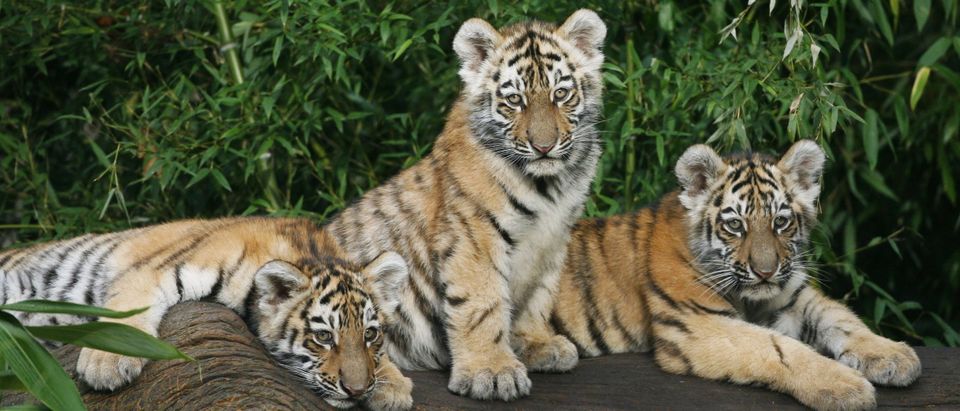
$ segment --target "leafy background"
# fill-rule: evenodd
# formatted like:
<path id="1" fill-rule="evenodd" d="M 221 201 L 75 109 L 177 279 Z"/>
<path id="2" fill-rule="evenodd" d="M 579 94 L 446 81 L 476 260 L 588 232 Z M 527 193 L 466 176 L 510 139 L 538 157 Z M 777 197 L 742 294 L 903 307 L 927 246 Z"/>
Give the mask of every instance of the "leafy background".
<path id="1" fill-rule="evenodd" d="M 956 0 L 692 1 L 462 1 L 450 3 L 415 1 L 94 1 L 0 1 L 0 241 L 6 246 L 186 218 L 247 214 L 300 215 L 322 220 L 428 152 L 460 87 L 450 43 L 461 21 L 477 15 L 499 26 L 529 18 L 560 22 L 579 6 L 595 9 L 608 24 L 604 134 L 605 152 L 588 210 L 589 215 L 607 215 L 636 208 L 675 187 L 671 165 L 687 145 L 707 141 L 719 150 L 783 151 L 797 138 L 814 138 L 828 150 L 831 161 L 823 182 L 822 223 L 816 233 L 814 252 L 822 288 L 852 305 L 870 326 L 889 336 L 916 344 L 957 346 L 960 341 L 960 251 L 956 245 L 960 223 L 956 188 L 960 155 L 960 38 Z"/>

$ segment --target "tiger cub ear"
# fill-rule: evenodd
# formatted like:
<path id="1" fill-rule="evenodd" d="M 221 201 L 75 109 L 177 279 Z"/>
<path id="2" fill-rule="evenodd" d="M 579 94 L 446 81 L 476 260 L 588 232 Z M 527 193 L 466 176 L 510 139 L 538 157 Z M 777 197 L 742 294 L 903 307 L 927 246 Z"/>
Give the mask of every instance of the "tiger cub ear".
<path id="1" fill-rule="evenodd" d="M 256 288 L 260 293 L 262 300 L 268 304 L 274 306 L 281 304 L 300 292 L 306 290 L 309 284 L 308 279 L 300 269 L 285 261 L 279 260 L 274 260 L 265 264 L 254 275 Z"/>
<path id="2" fill-rule="evenodd" d="M 480 75 L 483 64 L 493 53 L 502 41 L 502 37 L 494 27 L 484 20 L 478 18 L 474 18 L 467 21 L 461 26 L 454 39 L 453 47 L 461 62 L 460 75 L 465 82 L 471 83 Z"/>
<path id="3" fill-rule="evenodd" d="M 811 140 L 799 140 L 785 153 L 778 163 L 778 167 L 784 172 L 792 186 L 792 190 L 799 200 L 809 204 L 815 203 L 820 192 L 820 180 L 826 158 L 823 149 L 815 142 Z"/>
<path id="4" fill-rule="evenodd" d="M 556 33 L 566 38 L 588 57 L 595 61 L 599 56 L 598 67 L 602 62 L 602 54 L 601 50 L 607 30 L 606 26 L 600 18 L 594 11 L 587 9 L 580 9 L 573 13 L 556 31 Z"/>
<path id="5" fill-rule="evenodd" d="M 683 191 L 680 196 L 681 203 L 688 209 L 692 209 L 697 206 L 699 197 L 720 177 L 727 167 L 725 162 L 713 149 L 706 145 L 700 144 L 690 147 L 684 152 L 676 164 L 675 171 Z"/>
<path id="6" fill-rule="evenodd" d="M 399 305 L 399 290 L 407 279 L 408 273 L 408 267 L 404 259 L 397 253 L 388 251 L 383 253 L 367 265 L 364 269 L 365 284 L 369 292 L 373 294 L 382 312 L 392 312 L 396 305 Z"/>

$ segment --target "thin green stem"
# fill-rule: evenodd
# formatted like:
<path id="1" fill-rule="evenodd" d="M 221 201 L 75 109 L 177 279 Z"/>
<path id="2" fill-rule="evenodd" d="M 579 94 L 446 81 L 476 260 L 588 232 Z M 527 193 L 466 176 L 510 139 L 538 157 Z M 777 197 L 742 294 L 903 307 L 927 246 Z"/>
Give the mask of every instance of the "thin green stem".
<path id="1" fill-rule="evenodd" d="M 216 16 L 220 36 L 221 46 L 221 50 L 226 52 L 227 63 L 232 77 L 236 84 L 243 84 L 243 78 L 238 56 L 236 50 L 237 46 L 232 37 L 223 6 L 221 1 L 218 0 L 213 3 L 214 12 Z"/>

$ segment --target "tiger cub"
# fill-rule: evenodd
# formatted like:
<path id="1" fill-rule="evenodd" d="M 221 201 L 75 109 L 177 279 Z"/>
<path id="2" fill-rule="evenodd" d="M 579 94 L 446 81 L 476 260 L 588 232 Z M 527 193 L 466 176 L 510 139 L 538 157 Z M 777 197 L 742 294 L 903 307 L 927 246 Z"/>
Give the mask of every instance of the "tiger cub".
<path id="1" fill-rule="evenodd" d="M 336 407 L 347 407 L 363 402 L 375 409 L 409 409 L 412 405 L 412 384 L 384 354 L 381 319 L 370 292 L 365 291 L 362 277 L 387 278 L 407 272 L 402 259 L 394 253 L 385 253 L 363 267 L 348 262 L 332 239 L 316 225 L 299 219 L 235 218 L 216 220 L 189 220 L 101 235 L 89 235 L 0 253 L 0 305 L 30 299 L 47 299 L 95 305 L 121 311 L 150 306 L 146 312 L 126 319 L 100 319 L 128 324 L 155 336 L 164 313 L 177 302 L 210 298 L 244 314 L 252 329 L 276 360 L 327 401 Z M 138 376 L 146 360 L 83 348 L 77 363 L 78 374 L 95 389 L 115 390 Z M 72 316 L 16 313 L 18 320 L 28 325 L 72 324 L 94 320 Z"/>
<path id="2" fill-rule="evenodd" d="M 630 215 L 581 220 L 574 229 L 552 319 L 555 329 L 573 340 L 583 356 L 653 349 L 656 361 L 666 371 L 743 384 L 758 384 L 792 395 L 805 405 L 818 409 L 861 409 L 875 406 L 874 384 L 905 386 L 918 378 L 922 367 L 912 348 L 873 334 L 849 309 L 808 285 L 808 235 L 816 223 L 819 180 L 826 156 L 813 141 L 798 141 L 779 161 L 757 154 L 722 158 L 704 144 L 691 147 L 679 159 L 675 170 L 683 189 L 663 197 L 658 204 Z"/>
<path id="3" fill-rule="evenodd" d="M 547 323 L 571 227 L 581 214 L 601 150 L 596 126 L 601 109 L 601 47 L 607 28 L 593 11 L 579 10 L 558 27 L 542 22 L 524 22 L 498 30 L 479 18 L 466 21 L 455 36 L 454 48 L 461 62 L 462 95 L 449 114 L 445 127 L 428 157 L 371 191 L 328 223 L 328 229 L 353 260 L 365 262 L 388 250 L 400 252 L 412 274 L 400 285 L 391 307 L 383 307 L 391 322 L 386 329 L 389 355 L 401 368 L 420 369 L 452 368 L 448 386 L 453 392 L 475 398 L 509 400 L 528 394 L 531 386 L 526 370 L 564 371 L 576 366 L 577 348 L 566 338 L 555 334 Z"/>

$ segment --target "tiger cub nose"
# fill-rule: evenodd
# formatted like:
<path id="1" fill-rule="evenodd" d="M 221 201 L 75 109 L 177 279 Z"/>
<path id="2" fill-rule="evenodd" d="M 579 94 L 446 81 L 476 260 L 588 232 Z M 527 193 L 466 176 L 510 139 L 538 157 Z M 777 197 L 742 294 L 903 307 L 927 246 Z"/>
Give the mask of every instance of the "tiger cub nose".
<path id="1" fill-rule="evenodd" d="M 531 142 L 532 147 L 542 154 L 547 154 L 555 145 L 555 143 L 551 144 L 547 146 L 542 146 Z"/>

